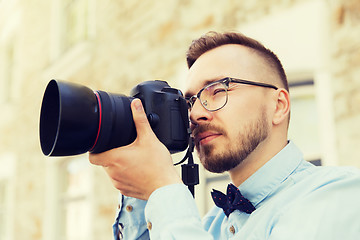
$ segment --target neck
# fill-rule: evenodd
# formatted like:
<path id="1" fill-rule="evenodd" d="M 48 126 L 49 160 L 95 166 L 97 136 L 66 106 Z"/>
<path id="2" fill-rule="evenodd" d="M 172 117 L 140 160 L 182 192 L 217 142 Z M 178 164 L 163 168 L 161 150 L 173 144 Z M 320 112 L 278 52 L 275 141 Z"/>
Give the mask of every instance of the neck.
<path id="1" fill-rule="evenodd" d="M 287 139 L 285 138 L 281 141 L 277 140 L 273 140 L 270 136 L 259 144 L 255 150 L 245 159 L 237 166 L 229 171 L 229 174 L 233 184 L 238 187 L 244 182 L 259 169 L 269 161 L 273 157 L 285 147 L 287 143 Z"/>

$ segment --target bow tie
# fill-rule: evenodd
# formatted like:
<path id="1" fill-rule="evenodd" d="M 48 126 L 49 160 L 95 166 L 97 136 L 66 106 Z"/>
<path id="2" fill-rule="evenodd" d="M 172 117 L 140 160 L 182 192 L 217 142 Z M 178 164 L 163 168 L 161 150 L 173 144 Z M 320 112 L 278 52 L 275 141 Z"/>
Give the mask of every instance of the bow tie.
<path id="1" fill-rule="evenodd" d="M 227 217 L 235 210 L 239 210 L 246 213 L 251 214 L 255 209 L 251 202 L 242 195 L 239 189 L 232 184 L 229 184 L 227 188 L 227 195 L 226 195 L 219 191 L 213 189 L 213 192 L 211 192 L 212 197 L 216 206 L 223 209 L 224 212 Z"/>

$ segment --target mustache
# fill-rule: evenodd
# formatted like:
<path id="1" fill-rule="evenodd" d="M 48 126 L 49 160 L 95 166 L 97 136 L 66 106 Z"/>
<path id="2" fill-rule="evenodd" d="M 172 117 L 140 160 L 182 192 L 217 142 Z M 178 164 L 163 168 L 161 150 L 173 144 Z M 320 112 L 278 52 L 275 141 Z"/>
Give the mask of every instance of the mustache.
<path id="1" fill-rule="evenodd" d="M 192 136 L 195 137 L 199 134 L 207 131 L 211 131 L 219 133 L 225 136 L 226 136 L 226 132 L 225 131 L 222 127 L 218 126 L 216 126 L 209 124 L 200 124 L 202 125 L 198 125 L 193 129 L 192 134 Z"/>

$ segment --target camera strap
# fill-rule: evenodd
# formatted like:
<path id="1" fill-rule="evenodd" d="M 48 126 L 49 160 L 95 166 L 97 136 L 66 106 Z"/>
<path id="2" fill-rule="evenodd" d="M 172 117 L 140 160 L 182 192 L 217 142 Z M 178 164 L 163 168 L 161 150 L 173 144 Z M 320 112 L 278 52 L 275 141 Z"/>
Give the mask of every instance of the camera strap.
<path id="1" fill-rule="evenodd" d="M 183 159 L 180 161 L 174 164 L 174 166 L 181 164 L 181 168 L 182 178 L 183 183 L 188 186 L 189 191 L 191 192 L 194 198 L 195 198 L 195 185 L 199 184 L 199 168 L 198 164 L 195 164 L 193 160 L 194 143 L 194 139 L 190 136 L 191 134 L 191 130 L 189 125 L 189 121 L 188 110 L 186 102 L 181 102 L 186 100 L 183 98 L 179 98 L 180 104 L 180 111 L 183 122 L 185 126 L 185 129 L 187 129 L 187 135 L 189 136 L 188 147 L 187 151 Z M 187 159 L 189 163 L 183 164 L 182 165 Z"/>
<path id="2" fill-rule="evenodd" d="M 181 166 L 182 180 L 185 185 L 187 185 L 189 190 L 192 194 L 195 199 L 195 185 L 199 184 L 199 168 L 198 164 L 195 164 L 193 160 L 194 141 L 192 137 L 190 137 L 189 140 L 189 146 L 187 151 L 186 154 L 182 160 L 175 164 L 174 163 L 175 166 L 185 162 L 187 159 L 189 163 L 183 164 Z"/>

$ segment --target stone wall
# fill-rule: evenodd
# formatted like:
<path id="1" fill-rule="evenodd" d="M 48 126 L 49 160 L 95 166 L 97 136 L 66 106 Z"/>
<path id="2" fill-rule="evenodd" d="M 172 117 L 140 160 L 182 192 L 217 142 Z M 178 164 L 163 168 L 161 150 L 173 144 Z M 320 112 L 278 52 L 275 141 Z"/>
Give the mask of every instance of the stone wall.
<path id="1" fill-rule="evenodd" d="M 336 0 L 329 3 L 332 18 L 330 21 L 332 34 L 331 45 L 331 66 L 329 70 L 332 75 L 332 80 L 336 131 L 339 163 L 342 165 L 352 165 L 360 167 L 360 163 L 359 159 L 360 153 L 360 129 L 358 126 L 360 122 L 360 38 L 357 36 L 360 36 L 360 1 L 352 0 L 342 1 Z"/>
<path id="2" fill-rule="evenodd" d="M 223 1 L 200 1 L 180 0 L 144 1 L 114 0 L 93 1 L 93 17 L 92 33 L 86 43 L 86 47 L 80 53 L 66 52 L 56 58 L 51 56 L 53 45 L 53 4 L 57 1 L 39 0 L 19 1 L 0 1 L 0 46 L 2 52 L 10 42 L 14 48 L 13 80 L 10 87 L 11 100 L 0 103 L 3 110 L 0 126 L 0 154 L 11 153 L 16 157 L 15 187 L 11 193 L 15 200 L 13 212 L 14 218 L 14 228 L 10 230 L 15 240 L 25 239 L 34 240 L 44 239 L 44 216 L 47 210 L 44 206 L 46 197 L 45 185 L 48 159 L 42 156 L 39 144 L 38 133 L 39 114 L 42 95 L 48 80 L 52 78 L 62 78 L 107 91 L 127 93 L 137 83 L 152 79 L 165 79 L 177 87 L 182 85 L 182 80 L 186 72 L 185 52 L 192 39 L 196 38 L 210 30 L 236 30 L 239 25 L 288 8 L 302 0 L 240 1 L 231 0 Z M 329 22 L 332 34 L 329 72 L 331 70 L 338 154 L 339 164 L 360 166 L 359 160 L 360 130 L 357 126 L 360 121 L 360 47 L 360 39 L 359 17 L 360 3 L 356 0 L 335 0 L 328 3 L 331 18 Z M 96 168 L 93 188 L 96 193 L 94 203 L 94 221 L 93 240 L 111 239 L 110 227 L 114 214 L 116 193 L 101 168 Z M 7 31 L 14 25 L 13 30 Z"/>

